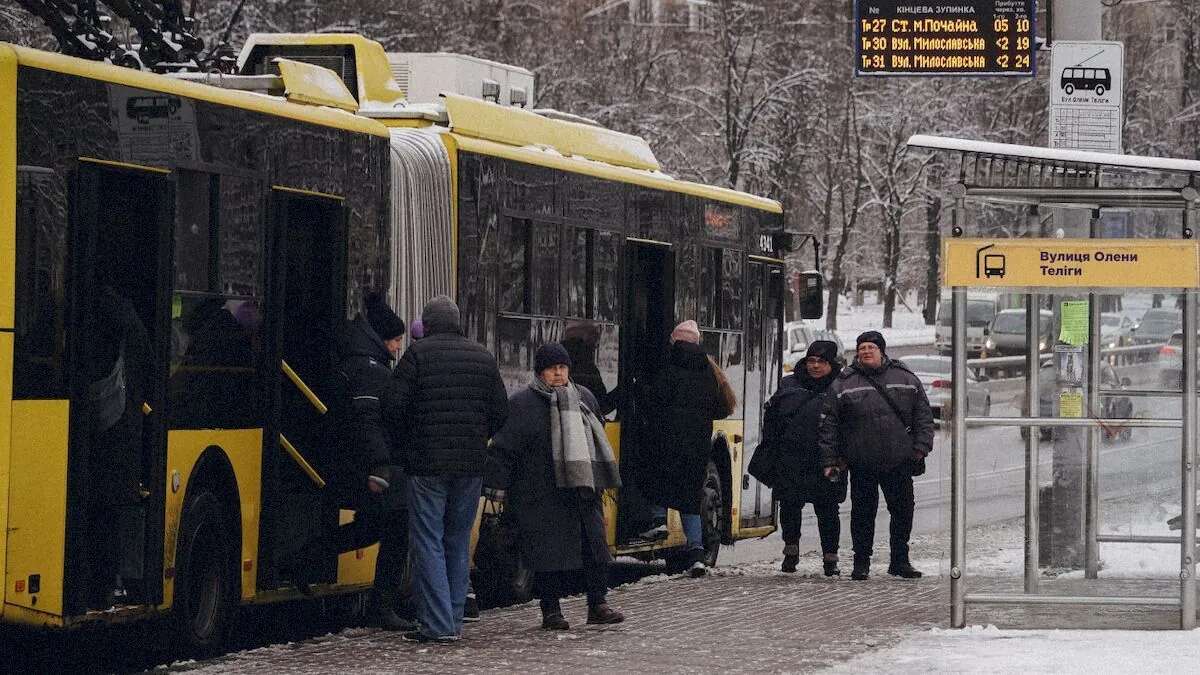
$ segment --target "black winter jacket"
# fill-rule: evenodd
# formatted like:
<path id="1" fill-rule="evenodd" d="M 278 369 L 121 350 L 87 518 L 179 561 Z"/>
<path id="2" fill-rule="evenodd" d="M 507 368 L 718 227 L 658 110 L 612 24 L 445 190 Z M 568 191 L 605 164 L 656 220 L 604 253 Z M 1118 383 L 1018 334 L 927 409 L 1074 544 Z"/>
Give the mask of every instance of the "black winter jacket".
<path id="1" fill-rule="evenodd" d="M 847 482 L 844 476 L 834 483 L 824 477 L 819 445 L 819 428 L 828 390 L 838 375 L 838 369 L 818 381 L 810 377 L 801 364 L 793 374 L 783 378 L 778 389 L 766 405 L 764 415 L 763 440 L 768 443 L 777 444 L 775 467 L 777 475 L 774 494 L 782 500 L 809 502 L 844 502 L 847 494 Z"/>
<path id="2" fill-rule="evenodd" d="M 508 414 L 507 396 L 495 359 L 485 348 L 461 334 L 457 326 L 427 326 L 427 336 L 412 344 L 400 359 L 383 401 L 383 413 L 390 432 L 402 447 L 396 448 L 406 472 L 415 476 L 483 476 L 488 460 L 486 446 L 488 441 L 504 424 Z"/>
<path id="3" fill-rule="evenodd" d="M 646 426 L 645 444 L 636 451 L 637 460 L 633 473 L 639 488 L 650 502 L 688 514 L 699 513 L 703 498 L 703 486 L 712 449 L 713 421 L 727 417 L 732 411 L 726 408 L 719 384 L 709 365 L 708 357 L 700 345 L 676 341 L 671 347 L 666 365 L 656 375 L 639 403 Z"/>
<path id="4" fill-rule="evenodd" d="M 403 475 L 392 467 L 391 445 L 388 431 L 383 424 L 381 400 L 391 380 L 393 356 L 362 315 L 346 325 L 339 344 L 340 364 L 336 375 L 339 379 L 339 407 L 335 412 L 338 418 L 340 453 L 334 477 L 353 494 L 365 489 L 368 476 L 375 475 L 388 481 L 394 489 L 403 490 Z"/>
<path id="5" fill-rule="evenodd" d="M 823 464 L 831 467 L 844 458 L 852 470 L 857 468 L 880 472 L 892 470 L 913 460 L 914 451 L 926 455 L 932 450 L 934 427 L 930 406 L 921 381 L 899 361 L 886 359 L 880 369 L 869 369 L 856 362 L 844 370 L 830 388 L 820 429 L 820 445 Z M 903 419 L 898 419 L 892 408 L 868 380 L 868 375 L 884 387 L 901 412 Z"/>
<path id="6" fill-rule="evenodd" d="M 606 542 L 601 498 L 593 493 L 558 488 L 555 480 L 550 425 L 550 403 L 545 397 L 525 387 L 509 398 L 509 418 L 502 430 L 494 437 L 489 451 L 496 460 L 497 474 L 490 476 L 489 485 L 507 489 L 505 516 L 511 515 L 516 523 L 521 553 L 527 568 L 533 571 L 559 571 L 579 569 L 583 566 L 581 551 L 586 540 L 595 561 L 608 561 L 611 557 Z M 591 392 L 577 384 L 582 402 L 599 416 L 600 408 Z"/>

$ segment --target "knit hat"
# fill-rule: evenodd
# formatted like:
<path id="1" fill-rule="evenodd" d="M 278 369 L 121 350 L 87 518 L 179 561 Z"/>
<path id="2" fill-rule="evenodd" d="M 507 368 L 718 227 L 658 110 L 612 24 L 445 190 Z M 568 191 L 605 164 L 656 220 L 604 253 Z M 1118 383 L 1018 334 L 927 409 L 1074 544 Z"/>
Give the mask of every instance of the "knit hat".
<path id="1" fill-rule="evenodd" d="M 571 359 L 566 349 L 560 343 L 552 342 L 541 346 L 536 353 L 534 363 L 534 373 L 540 373 L 546 369 L 556 365 L 564 365 L 569 368 L 571 365 Z"/>
<path id="2" fill-rule="evenodd" d="M 414 340 L 419 340 L 425 336 L 424 323 L 419 319 L 415 319 L 409 326 L 409 331 L 410 337 Z"/>
<path id="3" fill-rule="evenodd" d="M 876 344 L 881 352 L 886 353 L 886 341 L 880 332 L 876 331 L 866 331 L 859 335 L 856 340 L 856 349 L 857 346 L 868 342 Z"/>
<path id="4" fill-rule="evenodd" d="M 382 295 L 372 292 L 365 298 L 365 307 L 367 319 L 373 330 L 382 340 L 387 341 L 404 334 L 405 330 L 405 324 L 392 310 L 386 303 Z"/>
<path id="5" fill-rule="evenodd" d="M 460 314 L 459 309 L 452 299 L 444 295 L 439 295 L 430 300 L 423 309 L 421 318 L 426 336 L 438 333 L 456 333 L 460 331 Z"/>
<path id="6" fill-rule="evenodd" d="M 678 324 L 671 333 L 671 342 L 673 343 L 678 341 L 696 344 L 700 343 L 700 332 L 697 323 L 693 320 L 687 320 Z"/>
<path id="7" fill-rule="evenodd" d="M 821 358 L 831 364 L 836 363 L 839 355 L 836 343 L 826 340 L 815 340 L 809 344 L 804 358 L 815 357 Z"/>

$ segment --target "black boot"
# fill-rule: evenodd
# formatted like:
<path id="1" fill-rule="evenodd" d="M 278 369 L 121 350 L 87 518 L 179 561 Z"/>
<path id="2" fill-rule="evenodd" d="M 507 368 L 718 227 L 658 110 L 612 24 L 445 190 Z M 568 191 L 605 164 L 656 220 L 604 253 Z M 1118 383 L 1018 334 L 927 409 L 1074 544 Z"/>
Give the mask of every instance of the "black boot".
<path id="1" fill-rule="evenodd" d="M 831 558 L 826 556 L 823 560 L 823 567 L 824 575 L 828 577 L 835 576 L 840 576 L 841 572 L 837 565 L 839 561 L 836 555 Z"/>
<path id="2" fill-rule="evenodd" d="M 570 626 L 563 615 L 560 604 L 557 600 L 552 601 L 540 601 L 540 607 L 542 614 L 542 624 L 541 626 L 543 630 L 569 630 Z"/>
<path id="3" fill-rule="evenodd" d="M 851 579 L 856 580 L 865 580 L 869 577 L 870 563 L 870 557 L 855 555 L 852 570 Z"/>
<path id="4" fill-rule="evenodd" d="M 915 569 L 907 558 L 901 559 L 893 560 L 889 565 L 888 574 L 908 579 L 922 578 L 923 573 Z"/>
<path id="5" fill-rule="evenodd" d="M 784 555 L 781 567 L 781 571 L 787 573 L 792 573 L 796 572 L 799 559 L 798 550 L 798 544 L 786 544 L 783 550 Z"/>

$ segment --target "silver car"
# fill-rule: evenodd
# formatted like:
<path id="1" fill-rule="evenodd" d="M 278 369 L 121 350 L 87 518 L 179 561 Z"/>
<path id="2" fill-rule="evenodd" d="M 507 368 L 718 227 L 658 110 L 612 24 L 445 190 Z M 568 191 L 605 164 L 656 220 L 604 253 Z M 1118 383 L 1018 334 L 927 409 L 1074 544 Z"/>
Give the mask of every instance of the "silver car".
<path id="1" fill-rule="evenodd" d="M 817 340 L 826 340 L 836 343 L 839 354 L 844 355 L 844 348 L 840 339 L 834 331 L 813 327 L 802 321 L 795 321 L 784 324 L 784 339 L 788 347 L 783 356 L 783 371 L 787 373 L 792 372 L 796 364 L 803 359 L 809 344 Z"/>
<path id="2" fill-rule="evenodd" d="M 901 358 L 900 361 L 921 380 L 930 403 L 935 419 L 948 420 L 952 415 L 952 358 L 944 356 L 922 355 Z M 967 416 L 986 416 L 990 415 L 990 391 L 981 383 L 988 379 L 984 375 L 980 380 L 968 370 L 967 377 Z"/>

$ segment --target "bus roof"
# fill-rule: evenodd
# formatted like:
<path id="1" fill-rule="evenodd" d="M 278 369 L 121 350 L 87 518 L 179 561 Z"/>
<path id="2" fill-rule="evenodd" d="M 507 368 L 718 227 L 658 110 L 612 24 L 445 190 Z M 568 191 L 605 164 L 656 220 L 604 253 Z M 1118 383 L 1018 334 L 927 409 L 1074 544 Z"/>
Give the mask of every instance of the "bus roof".
<path id="1" fill-rule="evenodd" d="M 376 121 L 339 110 L 323 107 L 292 103 L 280 98 L 256 93 L 225 89 L 208 85 L 180 80 L 161 75 L 4 43 L 0 43 L 0 49 L 9 48 L 15 52 L 19 65 L 62 73 L 105 82 L 181 96 L 304 122 L 387 138 L 391 137 L 386 127 Z"/>
<path id="2" fill-rule="evenodd" d="M 532 112 L 458 95 L 445 95 L 451 133 L 458 147 L 464 150 L 540 166 L 720 201 L 775 213 L 782 213 L 782 205 L 777 201 L 730 189 L 675 179 L 659 170 L 658 162 L 644 139 L 604 128 L 547 118 Z"/>

